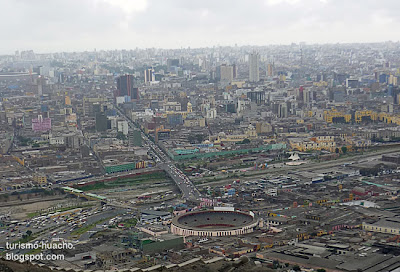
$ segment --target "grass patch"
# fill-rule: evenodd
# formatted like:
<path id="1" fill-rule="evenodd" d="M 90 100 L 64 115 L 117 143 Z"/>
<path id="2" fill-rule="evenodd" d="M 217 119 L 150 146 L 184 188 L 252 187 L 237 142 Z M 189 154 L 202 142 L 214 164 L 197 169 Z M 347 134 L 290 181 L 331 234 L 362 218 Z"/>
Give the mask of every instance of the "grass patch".
<path id="1" fill-rule="evenodd" d="M 42 250 L 41 246 L 40 248 L 39 246 L 37 249 L 33 249 L 28 252 L 27 254 L 31 255 L 35 254 L 39 254 Z"/>
<path id="2" fill-rule="evenodd" d="M 82 208 L 86 208 L 91 207 L 96 205 L 94 204 L 84 204 L 86 205 L 81 205 L 70 207 L 61 208 L 52 210 L 53 211 L 42 211 L 44 212 L 39 211 L 28 213 L 27 212 L 27 217 L 30 218 L 32 218 L 41 215 L 45 215 L 52 214 L 58 212 L 63 212 L 76 209 Z"/>
<path id="3" fill-rule="evenodd" d="M 144 182 L 163 180 L 168 179 L 168 178 L 164 172 L 161 172 L 157 173 L 145 174 L 134 177 L 122 178 L 118 178 L 117 180 L 106 182 L 99 182 L 95 184 L 86 185 L 78 188 L 83 191 L 87 191 L 103 189 L 109 189 L 119 187 L 129 186 L 137 184 L 146 183 Z"/>
<path id="4" fill-rule="evenodd" d="M 29 236 L 27 236 L 18 240 L 12 243 L 27 243 L 33 240 L 37 237 L 39 236 L 37 235 L 33 234 Z"/>
<path id="5" fill-rule="evenodd" d="M 79 236 L 85 233 L 90 230 L 97 225 L 109 220 L 110 219 L 114 217 L 107 217 L 109 218 L 102 219 L 88 225 L 82 227 L 70 233 L 72 234 L 69 235 L 74 236 Z"/>
<path id="6" fill-rule="evenodd" d="M 86 205 L 81 205 L 73 207 L 67 207 L 55 210 L 51 212 L 48 213 L 50 213 L 63 212 L 76 209 L 85 208 L 95 206 L 94 204 L 88 204 Z"/>
<path id="7" fill-rule="evenodd" d="M 38 212 L 30 212 L 32 213 L 27 213 L 27 217 L 29 218 L 32 218 L 40 215 L 42 213 Z"/>
<path id="8" fill-rule="evenodd" d="M 131 219 L 121 222 L 122 225 L 123 223 L 124 227 L 128 228 L 135 227 L 137 223 L 138 219 L 137 221 L 137 218 L 131 218 Z"/>

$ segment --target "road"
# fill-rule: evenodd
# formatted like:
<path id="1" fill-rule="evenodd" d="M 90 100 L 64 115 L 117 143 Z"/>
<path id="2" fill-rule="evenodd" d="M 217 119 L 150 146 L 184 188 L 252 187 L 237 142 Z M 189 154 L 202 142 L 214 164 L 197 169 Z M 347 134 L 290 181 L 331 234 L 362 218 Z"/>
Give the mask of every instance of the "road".
<path id="1" fill-rule="evenodd" d="M 130 129 L 139 129 L 141 132 L 141 136 L 144 142 L 145 146 L 149 147 L 150 153 L 153 157 L 156 162 L 158 167 L 166 172 L 172 179 L 180 190 L 182 194 L 184 199 L 189 200 L 195 201 L 200 199 L 201 195 L 197 188 L 195 186 L 185 174 L 177 168 L 176 168 L 174 164 L 169 158 L 167 154 L 156 144 L 152 142 L 142 130 L 116 106 L 115 106 L 118 111 L 120 116 L 124 118 L 128 122 Z"/>
<path id="2" fill-rule="evenodd" d="M 37 223 L 41 225 L 41 229 L 32 229 L 32 233 L 38 235 L 32 240 L 28 243 L 43 242 L 48 244 L 54 239 L 74 240 L 74 243 L 87 241 L 93 233 L 98 231 L 102 229 L 98 229 L 94 226 L 86 232 L 74 238 L 72 233 L 79 228 L 75 228 L 69 225 L 73 224 L 65 221 L 59 220 L 55 218 L 53 219 L 45 218 Z M 109 210 L 99 211 L 94 214 L 87 216 L 83 215 L 79 215 L 76 219 L 84 219 L 85 223 L 81 226 L 83 227 L 88 226 L 94 223 L 110 218 L 115 217 L 128 211 L 127 209 L 113 209 Z M 7 238 L 6 235 L 0 235 L 0 246 L 4 248 L 7 241 L 8 243 L 14 243 L 20 239 L 21 237 L 16 236 Z M 24 254 L 29 253 L 30 249 L 17 249 L 7 251 L 17 254 Z M 20 226 L 16 233 L 25 233 L 28 228 L 24 226 Z M 105 223 L 109 223 L 106 220 Z M 29 224 L 33 224 L 33 222 Z"/>
<path id="3" fill-rule="evenodd" d="M 157 165 L 166 172 L 168 173 L 168 174 L 174 181 L 186 199 L 191 200 L 196 200 L 200 199 L 201 195 L 197 188 L 195 186 L 186 175 L 172 164 L 164 163 Z"/>
<path id="4" fill-rule="evenodd" d="M 385 154 L 395 154 L 400 152 L 400 146 L 394 145 L 391 147 L 383 150 L 379 150 L 358 155 L 354 156 L 346 157 L 335 160 L 328 161 L 315 163 L 310 161 L 304 164 L 297 166 L 289 166 L 282 163 L 279 168 L 275 163 L 275 168 L 269 167 L 267 169 L 258 171 L 251 171 L 244 173 L 245 174 L 239 178 L 242 180 L 248 180 L 255 179 L 261 177 L 265 177 L 265 175 L 273 175 L 286 174 L 290 172 L 295 173 L 300 173 L 303 171 L 310 172 L 323 169 L 331 169 L 335 167 L 341 166 L 345 164 L 351 163 L 352 165 L 364 162 L 378 160 Z M 233 181 L 234 177 L 228 175 L 224 177 L 217 181 L 213 181 L 214 176 L 208 180 L 202 179 L 203 183 L 196 186 L 200 187 L 225 184 Z"/>

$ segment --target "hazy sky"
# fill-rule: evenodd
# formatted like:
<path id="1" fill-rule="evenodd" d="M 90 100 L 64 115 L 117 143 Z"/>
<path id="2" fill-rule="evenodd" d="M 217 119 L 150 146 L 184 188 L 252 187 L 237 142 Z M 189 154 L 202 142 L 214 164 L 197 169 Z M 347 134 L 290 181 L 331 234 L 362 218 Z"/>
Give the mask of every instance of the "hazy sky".
<path id="1" fill-rule="evenodd" d="M 0 43 L 0 54 L 12 53 L 16 50 L 32 49 L 37 52 L 80 51 L 98 49 L 127 49 L 152 47 L 173 48 L 188 47 L 201 47 L 217 45 L 254 45 L 285 44 L 304 41 L 311 43 L 360 42 L 397 41 L 400 27 L 400 0 L 394 0 L 180 0 L 0 0 L 0 29 L 2 36 Z"/>

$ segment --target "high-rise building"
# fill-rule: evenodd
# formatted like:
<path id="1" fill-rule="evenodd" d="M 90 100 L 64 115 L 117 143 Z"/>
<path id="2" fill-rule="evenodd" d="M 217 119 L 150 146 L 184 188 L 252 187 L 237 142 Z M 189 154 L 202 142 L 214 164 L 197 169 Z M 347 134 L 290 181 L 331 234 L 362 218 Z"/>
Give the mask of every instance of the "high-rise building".
<path id="1" fill-rule="evenodd" d="M 304 104 L 308 104 L 312 102 L 315 98 L 314 97 L 314 91 L 312 89 L 306 88 L 308 89 L 304 89 L 303 94 L 303 102 Z"/>
<path id="2" fill-rule="evenodd" d="M 129 142 L 130 146 L 142 146 L 142 142 L 141 133 L 139 130 L 131 130 L 133 131 L 129 131 Z"/>
<path id="3" fill-rule="evenodd" d="M 395 85 L 397 85 L 398 81 L 398 78 L 396 76 L 392 75 L 390 75 L 388 79 L 388 84 Z"/>
<path id="4" fill-rule="evenodd" d="M 232 65 L 233 69 L 233 78 L 236 79 L 238 75 L 238 66 L 235 64 Z"/>
<path id="5" fill-rule="evenodd" d="M 281 118 L 287 118 L 288 116 L 288 108 L 286 103 L 280 103 L 278 109 L 278 117 Z"/>
<path id="6" fill-rule="evenodd" d="M 247 98 L 248 98 L 253 102 L 260 104 L 265 102 L 265 91 L 251 91 L 247 92 Z"/>
<path id="7" fill-rule="evenodd" d="M 144 77 L 145 83 L 150 82 L 151 82 L 155 81 L 154 70 L 155 69 L 149 68 L 151 69 L 146 69 L 144 72 Z"/>
<path id="8" fill-rule="evenodd" d="M 104 113 L 100 112 L 96 113 L 96 121 L 95 125 L 96 131 L 106 131 L 108 127 L 108 119 Z"/>
<path id="9" fill-rule="evenodd" d="M 273 64 L 269 63 L 267 69 L 268 76 L 273 76 L 274 71 Z"/>
<path id="10" fill-rule="evenodd" d="M 249 81 L 252 82 L 258 82 L 259 80 L 259 54 L 255 52 L 253 52 L 249 57 Z"/>
<path id="11" fill-rule="evenodd" d="M 117 123 L 117 130 L 118 132 L 122 132 L 124 136 L 125 135 L 128 135 L 129 128 L 128 123 L 126 120 L 119 120 Z"/>
<path id="12" fill-rule="evenodd" d="M 133 99 L 139 99 L 139 91 L 137 87 L 135 87 L 135 83 L 134 76 L 132 75 L 124 75 L 117 78 L 117 96 L 130 96 L 132 100 Z"/>
<path id="13" fill-rule="evenodd" d="M 37 92 L 39 96 L 43 95 L 43 88 L 46 84 L 46 78 L 43 76 L 38 76 L 36 80 L 37 88 Z"/>
<path id="14" fill-rule="evenodd" d="M 234 77 L 234 67 L 229 65 L 223 64 L 217 67 L 217 78 L 221 81 L 232 82 Z"/>
<path id="15" fill-rule="evenodd" d="M 359 87 L 359 83 L 358 79 L 352 79 L 348 78 L 347 80 L 346 78 L 346 87 L 349 88 L 357 88 Z"/>
<path id="16" fill-rule="evenodd" d="M 172 67 L 178 67 L 179 65 L 179 59 L 168 59 L 167 62 L 167 69 L 170 73 L 172 71 Z"/>
<path id="17" fill-rule="evenodd" d="M 397 105 L 400 104 L 400 88 L 397 86 L 395 86 L 393 87 L 392 88 L 393 104 Z"/>

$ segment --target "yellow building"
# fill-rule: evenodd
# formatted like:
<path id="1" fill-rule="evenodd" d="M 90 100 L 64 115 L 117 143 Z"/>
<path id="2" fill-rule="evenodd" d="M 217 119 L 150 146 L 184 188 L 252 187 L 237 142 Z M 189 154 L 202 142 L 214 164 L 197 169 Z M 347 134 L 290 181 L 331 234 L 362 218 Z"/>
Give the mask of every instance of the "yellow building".
<path id="1" fill-rule="evenodd" d="M 186 119 L 186 118 L 188 114 L 188 112 L 186 111 L 168 111 L 163 113 L 162 112 L 161 117 L 166 118 L 167 118 L 169 114 L 170 115 L 178 114 L 182 115 L 182 119 Z"/>
<path id="2" fill-rule="evenodd" d="M 298 150 L 302 152 L 312 150 L 327 150 L 333 152 L 335 151 L 336 147 L 336 142 L 332 141 L 322 141 L 314 140 L 314 141 L 309 139 L 291 138 L 293 139 L 289 139 L 289 143 L 292 149 L 294 149 Z M 329 136 L 324 136 L 327 137 L 331 137 Z"/>
<path id="3" fill-rule="evenodd" d="M 187 104 L 187 113 L 192 113 L 193 111 L 193 107 L 191 103 L 189 101 Z"/>
<path id="4" fill-rule="evenodd" d="M 183 125 L 186 127 L 205 127 L 205 119 L 204 117 L 194 116 L 187 116 L 185 120 Z"/>
<path id="5" fill-rule="evenodd" d="M 33 181 L 36 183 L 41 185 L 42 184 L 47 184 L 47 177 L 44 175 L 34 175 L 33 177 Z"/>
<path id="6" fill-rule="evenodd" d="M 325 111 L 324 112 L 324 120 L 328 123 L 333 123 L 333 120 L 337 118 L 343 118 L 346 123 L 349 123 L 351 120 L 352 119 L 351 114 L 347 114 L 345 113 L 339 112 L 335 109 L 331 109 L 333 110 Z"/>
<path id="7" fill-rule="evenodd" d="M 65 96 L 65 105 L 71 105 L 71 100 L 69 96 Z"/>
<path id="8" fill-rule="evenodd" d="M 257 132 L 253 125 L 249 125 L 244 134 L 238 134 L 228 135 L 223 132 L 220 132 L 217 137 L 210 137 L 210 141 L 212 141 L 215 143 L 213 144 L 217 144 L 225 142 L 240 142 L 244 140 L 245 139 L 254 139 L 258 137 Z"/>
<path id="9" fill-rule="evenodd" d="M 321 82 L 314 82 L 313 85 L 319 87 L 324 87 L 328 86 L 328 82 L 324 81 L 319 81 Z"/>
<path id="10" fill-rule="evenodd" d="M 363 117 L 370 117 L 372 121 L 374 121 L 378 120 L 378 113 L 370 110 L 364 110 L 362 111 L 356 111 L 355 116 L 355 122 L 357 123 L 361 123 Z"/>
<path id="11" fill-rule="evenodd" d="M 316 139 L 315 141 L 319 143 L 322 142 L 333 142 L 335 140 L 335 136 L 318 136 L 314 139 Z"/>
<path id="12" fill-rule="evenodd" d="M 370 231 L 375 232 L 388 234 L 399 235 L 400 233 L 400 221 L 397 219 L 389 220 L 391 219 L 383 219 L 375 223 L 371 224 L 363 222 L 362 225 L 362 229 L 366 231 Z"/>
<path id="13" fill-rule="evenodd" d="M 394 124 L 400 125 L 400 117 L 398 116 L 392 116 L 390 119 L 391 123 L 396 123 Z"/>

